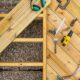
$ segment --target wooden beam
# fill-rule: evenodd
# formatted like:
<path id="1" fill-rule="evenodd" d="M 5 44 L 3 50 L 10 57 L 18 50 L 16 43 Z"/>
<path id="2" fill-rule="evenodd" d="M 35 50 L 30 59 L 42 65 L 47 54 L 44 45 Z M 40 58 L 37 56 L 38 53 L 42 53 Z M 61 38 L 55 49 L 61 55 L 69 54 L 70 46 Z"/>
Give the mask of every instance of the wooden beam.
<path id="1" fill-rule="evenodd" d="M 47 32 L 46 19 L 47 16 L 46 9 L 43 11 L 44 16 L 43 17 L 43 64 L 44 62 L 43 70 L 43 80 L 46 80 L 47 76 L 46 77 L 47 74 L 46 69 L 47 71 L 46 67 L 47 69 L 46 65 L 47 66 L 46 60 L 47 62 L 46 55 L 46 49 L 47 51 L 46 47 L 47 37 Z"/>
<path id="2" fill-rule="evenodd" d="M 5 13 L 0 13 L 0 17 L 4 18 L 5 17 L 9 14 Z M 43 14 L 41 14 L 37 17 L 40 18 L 44 17 L 43 16 Z"/>
<path id="3" fill-rule="evenodd" d="M 47 64 L 47 80 L 56 80 L 57 79 L 57 75 L 59 75 L 53 70 L 55 69 L 50 68 L 52 67 Z"/>
<path id="4" fill-rule="evenodd" d="M 0 13 L 0 17 L 6 17 L 8 15 L 5 13 Z"/>
<path id="5" fill-rule="evenodd" d="M 61 76 L 66 76 L 71 74 L 71 72 L 69 70 L 64 64 L 61 60 L 58 60 L 60 59 L 53 55 L 55 53 L 52 52 L 48 49 L 47 48 L 47 53 L 50 54 L 47 59 L 47 64 L 53 69 Z M 69 78 L 71 78 L 71 80 L 75 80 L 77 79 L 73 76 Z"/>
<path id="6" fill-rule="evenodd" d="M 17 38 L 12 42 L 43 42 L 43 38 Z"/>
<path id="7" fill-rule="evenodd" d="M 16 67 L 23 66 L 27 66 L 25 67 L 31 66 L 32 67 L 39 66 L 43 66 L 43 63 L 37 62 L 14 62 L 16 63 L 10 62 L 5 63 L 7 62 L 0 62 L 0 66 L 7 67 L 8 66 L 10 67 L 14 67 L 18 66 Z"/>

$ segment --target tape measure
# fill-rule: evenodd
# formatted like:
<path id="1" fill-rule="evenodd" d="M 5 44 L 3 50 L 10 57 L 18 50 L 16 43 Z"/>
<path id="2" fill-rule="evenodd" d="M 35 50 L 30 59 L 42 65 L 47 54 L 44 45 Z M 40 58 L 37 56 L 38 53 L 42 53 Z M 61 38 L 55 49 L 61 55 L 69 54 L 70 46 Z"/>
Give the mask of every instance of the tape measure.
<path id="1" fill-rule="evenodd" d="M 62 45 L 65 46 L 68 44 L 73 34 L 73 31 L 71 30 L 66 37 L 65 35 L 61 41 Z"/>

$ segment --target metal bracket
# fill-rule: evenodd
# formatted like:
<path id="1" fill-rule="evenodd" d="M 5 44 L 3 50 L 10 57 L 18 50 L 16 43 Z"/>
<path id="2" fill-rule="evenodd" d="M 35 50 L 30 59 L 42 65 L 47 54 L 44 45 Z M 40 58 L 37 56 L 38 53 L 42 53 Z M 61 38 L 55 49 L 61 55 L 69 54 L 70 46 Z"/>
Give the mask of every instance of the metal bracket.
<path id="1" fill-rule="evenodd" d="M 58 7 L 62 9 L 62 10 L 67 9 L 65 8 L 69 5 L 70 1 L 71 0 L 67 0 L 65 4 L 63 5 L 61 4 L 61 0 L 57 0 L 59 3 Z"/>

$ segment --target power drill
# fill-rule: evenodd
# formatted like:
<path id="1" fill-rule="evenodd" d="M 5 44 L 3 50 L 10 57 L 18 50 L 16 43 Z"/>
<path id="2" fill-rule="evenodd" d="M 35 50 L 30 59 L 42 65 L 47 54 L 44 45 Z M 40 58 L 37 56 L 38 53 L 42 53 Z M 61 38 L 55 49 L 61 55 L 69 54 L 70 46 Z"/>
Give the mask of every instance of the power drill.
<path id="1" fill-rule="evenodd" d="M 73 31 L 71 30 L 66 37 L 65 35 L 61 41 L 62 45 L 65 46 L 68 44 L 71 39 L 72 35 L 73 35 Z"/>

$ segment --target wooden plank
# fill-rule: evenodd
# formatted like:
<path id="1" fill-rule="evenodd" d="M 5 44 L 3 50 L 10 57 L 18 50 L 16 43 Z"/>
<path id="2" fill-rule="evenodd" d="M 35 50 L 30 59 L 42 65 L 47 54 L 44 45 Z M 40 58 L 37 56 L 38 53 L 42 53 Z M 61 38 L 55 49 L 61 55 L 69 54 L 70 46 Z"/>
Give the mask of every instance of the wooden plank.
<path id="1" fill-rule="evenodd" d="M 50 3 L 50 0 L 47 0 L 47 3 L 45 7 L 41 9 L 39 12 L 36 13 L 36 12 L 31 10 L 30 5 L 28 5 L 29 7 L 28 10 L 25 10 L 26 11 L 24 15 L 23 14 L 21 18 L 17 20 L 17 22 L 13 26 L 11 26 L 11 28 L 7 31 L 0 37 L 0 40 L 1 42 L 0 43 L 1 46 L 0 46 L 0 54 L 15 39 L 15 37 L 17 37 L 49 4 Z M 5 25 L 5 27 L 7 26 Z M 28 10 L 30 10 L 28 11 Z M 25 9 L 25 8 L 24 8 Z M 5 22 L 4 22 L 5 23 Z"/>
<path id="2" fill-rule="evenodd" d="M 80 62 L 80 52 L 76 49 L 77 48 L 77 45 L 75 46 L 76 48 L 74 48 L 74 46 L 70 46 L 73 45 L 73 43 L 77 43 L 78 44 L 79 43 L 79 39 L 76 41 L 72 39 L 70 43 L 71 45 L 69 45 L 65 47 L 61 47 L 68 52 L 66 53 L 76 61 L 76 63 L 79 63 Z M 49 29 L 54 29 L 54 27 L 56 27 L 57 28 L 61 22 L 61 19 L 54 12 L 51 11 L 49 9 L 48 12 L 50 12 L 49 14 L 51 14 L 51 15 L 49 15 L 48 20 L 49 23 L 50 23 L 49 25 L 52 26 L 51 28 L 49 27 Z M 63 36 L 62 35 L 59 38 L 61 40 L 63 38 L 64 35 L 67 35 L 68 31 L 65 34 L 63 34 Z M 64 24 L 64 27 L 62 28 L 63 29 L 67 27 L 67 25 Z M 77 59 L 76 59 L 75 54 L 77 56 Z M 73 36 L 75 40 L 75 36 Z M 75 41 L 75 42 L 72 41 Z M 53 27 L 53 26 L 55 26 Z M 68 49 L 70 49 L 68 50 Z M 71 54 L 70 54 L 71 53 Z"/>
<path id="3" fill-rule="evenodd" d="M 6 62 L 0 62 L 0 66 L 7 67 L 7 66 L 11 67 L 15 67 L 18 66 L 16 67 L 23 66 L 28 66 L 26 67 L 30 66 L 34 67 L 33 66 L 35 67 L 36 66 L 43 66 L 43 63 L 37 62 L 19 62 L 11 63 L 13 62 L 9 63 L 11 62 L 4 63 Z"/>
<path id="4" fill-rule="evenodd" d="M 4 17 L 3 18 L 7 16 L 9 14 L 5 13 L 0 13 L 0 17 Z M 41 14 L 37 17 L 42 18 L 43 16 L 43 14 Z"/>
<path id="5" fill-rule="evenodd" d="M 48 64 L 47 67 L 47 80 L 56 80 L 56 78 L 58 74 L 53 70 L 55 69 L 52 69 Z"/>
<path id="6" fill-rule="evenodd" d="M 47 73 L 46 70 L 47 63 L 45 62 L 47 61 L 46 58 L 46 41 L 47 43 L 46 39 L 47 35 L 45 34 L 47 34 L 47 30 L 45 29 L 47 29 L 46 24 L 46 19 L 47 15 L 46 17 L 47 12 L 46 14 L 46 8 L 43 12 L 44 16 L 43 17 L 43 64 L 44 62 L 43 71 L 43 80 L 46 80 L 46 76 L 47 78 L 46 73 Z"/>
<path id="7" fill-rule="evenodd" d="M 43 38 L 17 38 L 12 42 L 43 42 Z"/>
<path id="8" fill-rule="evenodd" d="M 61 77 L 66 76 L 67 76 L 71 74 L 71 73 L 67 67 L 56 57 L 54 56 L 52 52 L 48 49 L 47 48 L 47 52 L 51 55 L 48 56 L 47 63 L 50 67 L 58 73 L 58 75 L 63 76 Z M 77 79 L 73 76 L 72 75 L 71 80 L 75 80 Z"/>
<path id="9" fill-rule="evenodd" d="M 64 66 L 63 62 L 60 61 L 62 60 L 58 60 L 60 59 L 56 57 L 52 51 L 47 48 L 47 54 L 50 54 L 47 56 L 47 64 L 49 64 L 49 66 L 52 65 L 57 66 L 55 65 L 59 65 L 60 66 L 56 67 L 56 70 L 55 68 L 51 67 L 55 70 L 57 71 L 55 72 L 57 72 L 61 75 L 69 75 L 70 74 Z M 51 64 L 48 62 L 48 61 L 52 62 L 51 61 L 55 63 Z M 58 69 L 60 68 L 60 70 L 58 72 L 57 69 Z"/>
<path id="10" fill-rule="evenodd" d="M 5 13 L 0 13 L 0 17 L 6 17 L 8 15 Z"/>
<path id="11" fill-rule="evenodd" d="M 61 76 L 65 76 L 70 75 L 70 72 L 64 64 L 59 60 L 58 59 L 58 58 L 54 56 L 52 52 L 48 49 L 47 50 L 48 54 L 50 54 L 47 59 L 47 64 L 53 69 Z M 76 78 L 75 77 L 71 77 L 71 80 L 76 80 Z M 56 60 L 56 58 L 57 58 L 57 59 Z"/>

